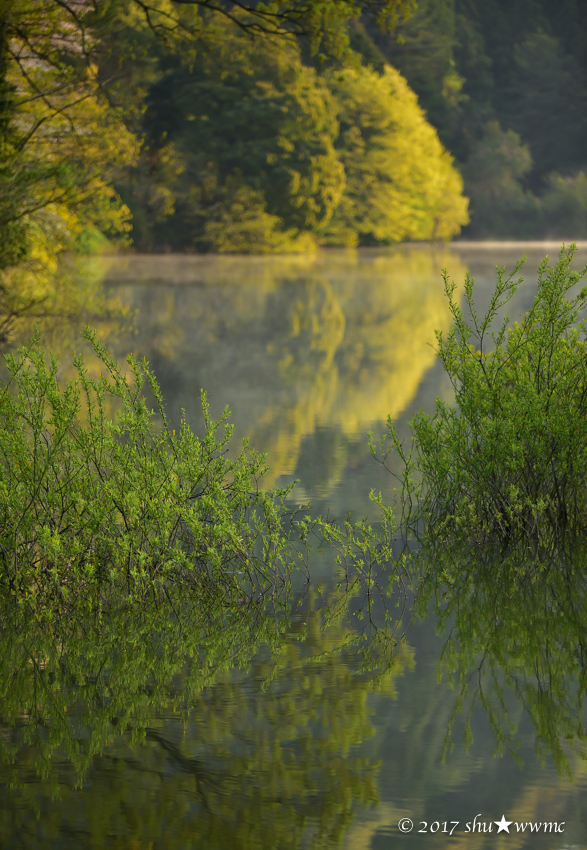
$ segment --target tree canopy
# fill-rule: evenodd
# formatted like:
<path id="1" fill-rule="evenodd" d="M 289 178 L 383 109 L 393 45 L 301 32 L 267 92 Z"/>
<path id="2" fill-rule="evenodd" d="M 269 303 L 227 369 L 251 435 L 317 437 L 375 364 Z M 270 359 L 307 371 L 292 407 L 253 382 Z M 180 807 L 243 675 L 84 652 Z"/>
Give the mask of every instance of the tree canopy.
<path id="1" fill-rule="evenodd" d="M 129 212 L 111 185 L 114 173 L 132 162 L 138 151 L 137 140 L 121 119 L 120 112 L 105 99 L 91 55 L 92 42 L 81 23 L 87 5 L 30 1 L 22 3 L 3 3 L 0 13 L 0 192 L 0 310 L 4 326 L 28 304 L 45 300 L 52 294 L 58 259 L 65 250 L 86 248 L 111 236 L 123 236 L 128 230 Z"/>
<path id="2" fill-rule="evenodd" d="M 475 237 L 558 237 L 568 240 L 587 237 L 584 217 L 576 203 L 583 190 L 578 175 L 585 171 L 587 131 L 584 102 L 587 95 L 587 56 L 585 34 L 587 30 L 587 6 L 577 0 L 554 4 L 546 0 L 420 0 L 417 11 L 397 28 L 399 37 L 390 38 L 365 21 L 363 38 L 351 42 L 365 57 L 379 51 L 379 61 L 388 61 L 402 73 L 417 94 L 428 118 L 465 175 L 465 193 L 472 198 L 471 225 L 465 233 Z M 511 133 L 516 133 L 520 149 L 511 156 L 530 154 L 528 167 L 511 182 L 511 170 L 506 167 L 492 189 L 504 198 L 509 194 L 514 208 L 510 214 L 478 185 L 476 170 L 490 137 L 496 138 L 496 126 L 511 146 Z M 562 193 L 577 215 L 558 217 Z M 361 45 L 370 40 L 369 50 Z"/>
<path id="3" fill-rule="evenodd" d="M 294 37 L 307 39 L 313 54 L 321 50 L 330 55 L 339 56 L 343 54 L 349 43 L 347 24 L 365 13 L 371 16 L 376 25 L 383 30 L 393 30 L 401 20 L 406 19 L 417 6 L 414 0 L 328 0 L 271 0 L 267 4 L 244 0 L 158 0 L 147 5 L 138 0 L 127 0 L 127 4 L 138 8 L 149 28 L 165 37 L 175 30 L 180 31 L 196 32 L 206 25 L 209 13 L 218 14 L 249 34 L 290 39 Z"/>
<path id="4" fill-rule="evenodd" d="M 56 269 L 64 251 L 90 251 L 111 241 L 125 245 L 133 211 L 135 244 L 144 249 L 239 251 L 305 250 L 321 242 L 337 243 L 333 217 L 344 200 L 347 232 L 349 199 L 358 187 L 343 133 L 349 107 L 331 68 L 355 63 L 347 72 L 368 121 L 369 69 L 361 66 L 350 48 L 350 24 L 366 12 L 380 28 L 393 28 L 414 10 L 412 0 L 349 0 L 341 2 L 214 3 L 185 0 L 158 0 L 147 5 L 137 0 L 28 0 L 24 3 L 3 2 L 0 17 L 0 179 L 3 189 L 0 213 L 0 268 L 4 324 L 30 304 L 48 301 L 62 285 Z M 395 108 L 396 118 L 386 127 L 396 140 L 376 167 L 383 184 L 392 184 L 396 219 L 409 207 L 418 223 L 399 229 L 373 212 L 380 200 L 372 203 L 369 224 L 341 236 L 342 243 L 389 242 L 404 238 L 450 238 L 467 219 L 459 178 L 404 84 L 389 70 L 377 90 L 388 105 L 380 109 L 380 137 L 385 131 L 385 113 Z M 403 98 L 419 129 L 407 146 L 398 141 L 404 130 L 398 118 Z M 410 183 L 400 176 L 411 171 L 418 175 Z M 375 149 L 365 155 L 377 160 Z"/>
<path id="5" fill-rule="evenodd" d="M 340 133 L 337 146 L 345 169 L 347 184 L 343 199 L 335 211 L 328 233 L 328 240 L 334 244 L 354 244 L 358 241 L 391 242 L 406 240 L 446 240 L 455 235 L 468 220 L 466 199 L 462 196 L 462 180 L 452 164 L 452 158 L 443 147 L 405 80 L 395 69 L 385 65 L 382 75 L 370 69 L 347 70 L 342 74 L 333 74 L 330 81 L 339 105 Z"/>
<path id="6" fill-rule="evenodd" d="M 128 239 L 132 211 L 132 239 L 141 250 L 283 251 L 306 250 L 316 244 L 383 244 L 400 239 L 450 239 L 468 222 L 464 194 L 472 196 L 470 235 L 555 235 L 581 237 L 585 227 L 584 151 L 587 128 L 582 105 L 587 97 L 587 54 L 580 36 L 587 26 L 583 5 L 567 0 L 562 16 L 546 1 L 421 0 L 417 7 L 411 0 L 277 0 L 268 4 L 206 0 L 3 0 L 0 11 L 0 280 L 4 323 L 28 305 L 54 294 L 57 258 L 66 250 L 86 251 Z M 490 183 L 484 159 L 488 149 L 493 163 Z"/>
<path id="7" fill-rule="evenodd" d="M 144 125 L 152 156 L 176 163 L 176 179 L 170 184 L 176 199 L 176 212 L 169 236 L 171 247 L 202 247 L 215 250 L 240 248 L 228 239 L 230 233 L 250 250 L 276 246 L 279 234 L 266 246 L 253 236 L 264 224 L 283 231 L 282 243 L 291 243 L 300 232 L 320 232 L 340 200 L 344 186 L 344 171 L 333 146 L 338 132 L 335 102 L 327 87 L 313 69 L 303 65 L 297 50 L 291 46 L 252 43 L 235 31 L 226 31 L 222 43 L 207 50 L 192 69 L 178 59 L 149 90 Z M 169 165 L 162 169 L 162 177 L 169 187 Z"/>
<path id="8" fill-rule="evenodd" d="M 222 41 L 204 48 L 193 65 L 178 55 L 161 57 L 155 80 L 149 85 L 141 128 L 147 142 L 143 160 L 118 186 L 135 216 L 135 239 L 139 247 L 227 251 L 299 250 L 315 244 L 387 244 L 405 239 L 449 239 L 468 221 L 461 180 L 446 152 L 402 76 L 388 66 L 381 74 L 361 65 L 316 69 L 305 64 L 298 46 L 249 41 L 237 30 L 224 27 Z M 167 207 L 145 204 L 145 187 L 154 183 L 169 194 Z"/>

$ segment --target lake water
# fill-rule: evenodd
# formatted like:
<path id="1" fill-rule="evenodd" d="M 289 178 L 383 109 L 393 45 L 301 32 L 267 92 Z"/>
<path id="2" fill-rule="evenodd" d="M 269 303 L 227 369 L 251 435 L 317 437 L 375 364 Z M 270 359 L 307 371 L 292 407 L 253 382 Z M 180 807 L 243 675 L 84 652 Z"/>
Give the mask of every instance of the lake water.
<path id="1" fill-rule="evenodd" d="M 20 729 L 0 728 L 7 762 L 0 766 L 0 846 L 4 848 L 274 848 L 339 847 L 350 848 L 587 848 L 587 749 L 577 690 L 583 672 L 581 635 L 577 638 L 576 665 L 550 671 L 545 691 L 565 683 L 550 701 L 511 657 L 485 675 L 479 641 L 470 649 L 470 670 L 458 670 L 463 656 L 440 658 L 454 636 L 437 632 L 434 616 L 409 624 L 395 667 L 377 692 L 369 688 L 351 653 L 337 652 L 337 626 L 299 646 L 293 638 L 277 665 L 261 652 L 249 668 L 222 672 L 206 690 L 187 698 L 182 676 L 175 677 L 152 708 L 142 741 L 136 745 L 94 710 L 76 725 L 75 739 L 88 758 L 82 786 L 62 738 L 49 745 L 58 721 L 47 713 L 43 743 L 22 737 L 32 713 L 23 705 Z M 382 434 L 389 414 L 405 436 L 416 409 L 432 410 L 436 396 L 450 401 L 451 388 L 435 356 L 435 331 L 449 328 L 440 269 L 461 282 L 468 270 L 476 279 L 481 310 L 493 288 L 496 264 L 508 267 L 526 253 L 525 281 L 509 307 L 512 321 L 528 309 L 535 293 L 536 269 L 546 252 L 556 256 L 558 245 L 454 245 L 446 247 L 406 246 L 385 250 L 329 251 L 309 257 L 125 257 L 104 259 L 95 273 L 132 319 L 124 335 L 113 322 L 103 324 L 100 332 L 117 357 L 132 351 L 148 359 L 160 380 L 172 420 L 184 409 L 196 430 L 201 426 L 200 387 L 207 391 L 213 415 L 231 407 L 235 443 L 248 436 L 252 447 L 268 454 L 267 487 L 297 482 L 291 497 L 338 518 L 375 515 L 368 493 L 373 488 L 392 499 L 393 478 L 369 456 L 366 433 Z M 327 582 L 334 566 L 326 555 L 315 562 L 315 576 Z M 145 695 L 129 683 L 128 705 L 140 715 Z M 532 627 L 538 653 L 548 640 L 544 623 Z M 480 609 L 478 629 L 500 629 L 498 613 L 492 623 Z M 461 710 L 459 672 L 466 672 L 470 687 Z M 121 672 L 117 693 L 107 697 L 125 702 L 125 679 Z M 81 685 L 72 673 L 62 693 Z M 64 335 L 64 374 L 68 374 L 68 342 Z M 581 246 L 576 264 L 587 261 L 587 247 Z M 511 604 L 508 617 L 526 616 Z M 39 674 L 39 687 L 54 687 Z M 503 815 L 510 826 L 497 831 Z M 5 678 L 0 694 L 11 689 Z"/>

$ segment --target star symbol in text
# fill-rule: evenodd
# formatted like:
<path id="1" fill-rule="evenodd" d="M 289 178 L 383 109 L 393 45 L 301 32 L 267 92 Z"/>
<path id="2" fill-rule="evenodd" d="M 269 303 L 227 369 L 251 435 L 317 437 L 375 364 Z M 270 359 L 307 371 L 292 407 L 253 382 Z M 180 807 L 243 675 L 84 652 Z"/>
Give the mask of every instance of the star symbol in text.
<path id="1" fill-rule="evenodd" d="M 498 834 L 503 831 L 507 832 L 509 835 L 509 826 L 514 822 L 506 820 L 503 814 L 500 821 L 495 821 L 496 826 L 498 826 Z"/>

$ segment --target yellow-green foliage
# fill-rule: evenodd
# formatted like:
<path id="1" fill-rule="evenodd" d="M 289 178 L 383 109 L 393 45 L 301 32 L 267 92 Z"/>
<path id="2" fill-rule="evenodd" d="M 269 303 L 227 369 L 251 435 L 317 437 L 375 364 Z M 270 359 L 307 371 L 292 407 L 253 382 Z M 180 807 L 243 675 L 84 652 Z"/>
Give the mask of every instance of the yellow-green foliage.
<path id="1" fill-rule="evenodd" d="M 150 154 L 155 164 L 149 177 L 172 192 L 172 204 L 163 215 L 148 215 L 136 230 L 140 247 L 153 248 L 153 237 L 159 245 L 178 250 L 188 248 L 226 253 L 304 250 L 316 243 L 312 236 L 328 224 L 344 190 L 344 169 L 333 146 L 338 132 L 335 101 L 327 87 L 312 68 L 304 66 L 294 45 L 254 42 L 227 26 L 220 41 L 198 57 L 192 68 L 175 56 L 150 91 L 144 123 Z M 141 213 L 145 203 L 133 174 L 127 192 L 132 209 Z"/>
<path id="2" fill-rule="evenodd" d="M 131 4 L 128 16 L 116 3 L 112 8 L 134 48 L 109 45 L 100 17 L 83 4 L 73 17 L 67 4 L 31 0 L 8 8 L 2 40 L 11 48 L 0 56 L 0 184 L 0 271 L 1 311 L 9 318 L 56 292 L 56 261 L 65 250 L 91 251 L 129 232 L 130 211 L 111 186 L 115 179 L 135 216 L 138 247 L 260 253 L 308 250 L 321 243 L 340 244 L 388 243 L 406 239 L 449 239 L 468 220 L 460 178 L 404 79 L 389 67 L 382 75 L 361 66 L 346 70 L 340 78 L 308 66 L 298 46 L 290 40 L 250 39 L 221 13 L 204 15 L 185 9 L 185 32 L 180 41 L 176 25 L 173 38 L 153 43 L 152 57 L 142 63 L 131 51 L 153 36 L 141 11 Z M 102 84 L 117 62 L 139 68 L 138 101 L 124 114 L 104 97 Z M 139 145 L 123 121 L 138 121 L 143 114 L 144 159 L 132 172 Z M 175 4 L 157 4 L 156 21 L 171 20 Z M 206 49 L 184 49 L 188 33 L 201 39 Z M 93 51 L 102 46 L 98 68 Z"/>
<path id="3" fill-rule="evenodd" d="M 153 210 L 145 216 L 144 181 L 130 176 L 128 198 L 137 215 L 137 237 L 142 247 L 181 250 L 187 247 L 225 253 L 307 250 L 310 244 L 352 245 L 397 242 L 403 240 L 448 240 L 469 220 L 461 178 L 405 80 L 390 66 L 381 74 L 361 66 L 321 74 L 305 64 L 296 45 L 249 41 L 235 28 L 225 27 L 222 40 L 207 49 L 192 65 L 175 56 L 150 89 L 144 125 L 153 164 L 149 177 L 174 195 L 172 203 L 162 215 Z"/>
<path id="4" fill-rule="evenodd" d="M 265 199 L 262 193 L 238 181 L 229 179 L 226 184 L 219 189 L 217 202 L 210 217 L 205 221 L 203 238 L 205 245 L 218 253 L 273 253 L 313 251 L 316 247 L 316 243 L 309 232 L 298 233 L 294 227 L 285 232 L 280 217 L 267 212 Z"/>
<path id="5" fill-rule="evenodd" d="M 107 241 L 107 237 L 124 237 L 129 229 L 129 212 L 110 184 L 114 173 L 130 163 L 137 153 L 137 143 L 101 90 L 94 64 L 79 61 L 86 49 L 88 36 L 83 27 L 83 8 L 75 22 L 67 5 L 32 0 L 12 5 L 5 11 L 3 37 L 9 52 L 0 69 L 0 83 L 5 95 L 0 111 L 3 133 L 0 155 L 0 318 L 4 323 L 43 299 L 45 313 L 61 284 L 56 270 L 62 252 Z M 17 233 L 19 250 L 13 250 Z"/>
<path id="6" fill-rule="evenodd" d="M 445 290 L 454 323 L 448 333 L 437 332 L 438 355 L 455 390 L 455 406 L 438 401 L 433 416 L 420 412 L 411 420 L 415 456 L 406 458 L 390 418 L 389 437 L 406 462 L 405 483 L 411 504 L 419 503 L 422 514 L 435 529 L 444 529 L 449 536 L 460 534 L 479 543 L 496 538 L 503 544 L 549 548 L 567 533 L 584 536 L 586 524 L 587 412 L 586 323 L 577 319 L 587 309 L 587 288 L 577 292 L 576 286 L 587 273 L 587 266 L 580 272 L 571 271 L 576 246 L 562 247 L 557 264 L 549 266 L 547 257 L 540 266 L 537 291 L 532 307 L 519 323 L 510 328 L 508 315 L 496 328 L 497 320 L 521 283 L 514 278 L 523 263 L 518 263 L 509 277 L 501 270 L 485 316 L 478 316 L 474 296 L 474 280 L 467 275 L 464 287 L 465 311 L 459 307 L 455 284 L 445 275 Z M 413 473 L 417 470 L 422 480 L 414 486 Z"/>
<path id="7" fill-rule="evenodd" d="M 331 78 L 331 87 L 339 105 L 340 136 L 337 145 L 347 178 L 345 194 L 335 213 L 328 231 L 328 241 L 332 244 L 354 245 L 361 241 L 397 242 L 403 240 L 446 240 L 459 233 L 462 226 L 468 223 L 467 199 L 463 197 L 463 183 L 450 155 L 443 147 L 434 128 L 428 123 L 415 94 L 396 70 L 387 65 L 382 75 L 366 68 L 348 70 Z"/>
<path id="8" fill-rule="evenodd" d="M 258 479 L 263 473 L 263 457 L 244 452 L 232 463 L 222 455 L 232 429 L 210 421 L 204 402 L 205 436 L 199 440 L 183 419 L 178 434 L 168 426 L 159 388 L 146 363 L 141 366 L 129 357 L 129 378 L 89 331 L 86 336 L 93 344 L 105 374 L 92 381 L 80 359 L 76 360 L 76 378 L 62 386 L 57 379 L 58 363 L 54 357 L 49 362 L 35 340 L 16 357 L 5 357 L 10 377 L 0 392 L 0 593 L 6 591 L 20 604 L 35 604 L 47 623 L 74 609 L 80 615 L 87 601 L 94 613 L 114 600 L 148 598 L 153 605 L 160 591 L 167 600 L 184 581 L 196 588 L 196 594 L 213 608 L 222 598 L 221 607 L 229 607 L 243 595 L 262 597 L 268 587 L 287 590 L 297 555 L 289 553 L 284 573 L 281 568 L 287 537 L 281 527 L 281 508 L 271 496 L 258 492 Z M 144 393 L 151 393 L 158 407 L 159 417 L 147 408 Z M 231 587 L 237 593 L 230 602 Z"/>

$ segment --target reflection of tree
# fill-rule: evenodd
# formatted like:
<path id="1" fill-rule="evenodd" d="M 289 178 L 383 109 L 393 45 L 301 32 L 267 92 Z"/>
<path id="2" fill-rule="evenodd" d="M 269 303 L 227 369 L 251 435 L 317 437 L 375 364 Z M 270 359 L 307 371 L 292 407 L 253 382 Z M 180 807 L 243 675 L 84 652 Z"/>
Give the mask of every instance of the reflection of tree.
<path id="1" fill-rule="evenodd" d="M 108 282 L 127 281 L 133 285 L 117 291 L 139 310 L 140 335 L 133 347 L 149 359 L 162 384 L 172 411 L 186 406 L 188 417 L 196 417 L 199 387 L 207 389 L 214 410 L 230 404 L 240 435 L 249 434 L 253 448 L 268 452 L 275 474 L 294 473 L 303 439 L 322 426 L 350 436 L 368 429 L 372 422 L 399 415 L 414 396 L 424 373 L 435 361 L 434 332 L 448 323 L 439 270 L 445 265 L 458 277 L 463 270 L 458 257 L 448 249 L 406 249 L 368 253 L 335 251 L 313 257 L 155 259 L 123 261 L 109 271 Z M 335 483 L 338 474 L 333 467 L 324 478 Z"/>
<path id="2" fill-rule="evenodd" d="M 174 623 L 150 612 L 118 613 L 67 638 L 49 635 L 42 628 L 4 621 L 0 661 L 2 782 L 18 786 L 0 802 L 0 832 L 7 847 L 121 846 L 128 847 L 277 847 L 338 845 L 357 803 L 368 804 L 376 799 L 376 761 L 358 758 L 353 748 L 372 733 L 367 697 L 370 683 L 341 623 L 322 628 L 320 611 L 306 604 L 297 625 L 284 642 L 258 644 L 263 630 L 243 630 L 209 635 L 205 656 L 196 648 L 202 644 L 202 631 L 191 626 L 191 617 Z M 393 694 L 394 681 L 411 661 L 409 650 L 401 648 L 392 672 L 383 678 L 383 689 Z M 242 663 L 239 669 L 225 666 L 235 647 Z M 31 821 L 31 806 L 38 808 L 39 822 Z M 83 790 L 70 791 L 76 780 L 85 782 Z"/>
<path id="3" fill-rule="evenodd" d="M 581 596 L 581 580 L 576 573 L 574 586 L 568 586 L 564 602 L 556 579 L 548 590 L 552 577 L 536 580 L 534 589 L 507 591 L 503 573 L 496 572 L 500 560 L 488 557 L 479 568 L 486 571 L 484 579 L 467 570 L 475 560 L 454 547 L 446 558 L 440 547 L 426 550 L 432 576 L 421 601 L 423 622 L 410 626 L 407 632 L 417 663 L 398 683 L 398 697 L 391 713 L 386 698 L 374 695 L 373 710 L 377 732 L 364 749 L 376 751 L 382 762 L 379 778 L 381 808 L 358 818 L 348 831 L 344 847 L 380 850 L 400 841 L 396 822 L 405 815 L 415 820 L 442 820 L 446 811 L 463 825 L 481 811 L 487 821 L 505 816 L 523 822 L 565 821 L 565 845 L 582 847 L 584 832 L 583 801 L 587 771 L 577 695 L 584 674 L 578 657 L 572 657 L 586 631 L 578 617 L 575 631 L 563 622 L 572 597 Z M 495 833 L 475 836 L 463 832 L 453 835 L 449 847 L 478 850 L 495 847 Z M 573 773 L 573 784 L 554 774 L 549 740 L 537 740 L 546 728 L 565 761 L 557 766 Z M 552 846 L 551 840 L 519 833 L 506 840 L 516 850 Z M 453 579 L 448 598 L 442 598 L 443 579 L 434 576 L 452 565 Z M 446 836 L 426 835 L 426 847 L 446 848 Z M 495 730 L 501 735 L 504 758 L 496 749 Z M 559 612 L 547 625 L 546 613 L 559 605 Z M 437 617 L 447 633 L 436 637 Z M 496 622 L 491 612 L 498 607 L 501 619 Z M 538 700 L 552 704 L 536 711 Z M 481 600 L 493 597 L 493 608 Z M 541 676 L 535 676 L 532 665 L 538 666 Z M 498 654 L 500 640 L 505 650 Z M 559 641 L 559 651 L 551 645 Z"/>
<path id="4" fill-rule="evenodd" d="M 114 257 L 91 257 L 70 255 L 66 261 L 62 259 L 56 268 L 47 273 L 47 280 L 40 280 L 38 290 L 23 313 L 17 312 L 12 316 L 0 337 L 0 347 L 13 349 L 28 342 L 37 326 L 45 346 L 56 353 L 78 351 L 80 347 L 80 333 L 86 325 L 97 327 L 101 336 L 116 338 L 122 334 L 132 332 L 132 317 L 126 304 L 113 293 L 105 292 L 102 283 L 105 270 Z M 53 286 L 54 290 L 47 299 L 40 293 L 44 285 Z M 24 289 L 16 296 L 24 302 L 26 293 Z"/>
<path id="5" fill-rule="evenodd" d="M 424 374 L 435 361 L 434 330 L 447 327 L 448 317 L 439 280 L 439 268 L 450 267 L 455 276 L 461 264 L 449 250 L 431 250 L 427 253 L 408 250 L 391 254 L 375 255 L 365 270 L 370 286 L 343 286 L 341 295 L 345 313 L 352 318 L 348 321 L 344 344 L 336 355 L 340 379 L 339 392 L 329 416 L 331 421 L 339 422 L 347 433 L 360 431 L 375 421 L 398 417 L 414 397 Z"/>
<path id="6" fill-rule="evenodd" d="M 327 495 L 342 476 L 348 460 L 349 438 L 338 428 L 329 428 L 318 426 L 313 434 L 302 437 L 297 464 L 294 474 L 304 491 L 315 494 L 319 497 Z"/>
<path id="7" fill-rule="evenodd" d="M 583 753 L 587 730 L 584 699 L 587 682 L 587 600 L 583 575 L 584 547 L 565 539 L 552 551 L 532 553 L 521 547 L 514 549 L 495 548 L 487 540 L 476 549 L 443 540 L 424 548 L 423 555 L 431 566 L 425 599 L 433 595 L 440 624 L 449 630 L 443 654 L 443 665 L 458 692 L 453 721 L 462 713 L 467 723 L 476 704 L 482 706 L 495 735 L 499 751 L 513 746 L 522 713 L 529 717 L 534 728 L 538 753 L 552 757 L 559 772 L 569 772 L 576 759 L 573 753 Z"/>

